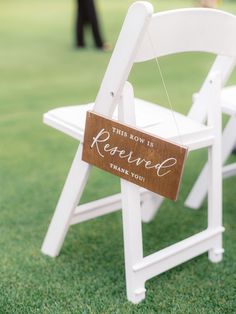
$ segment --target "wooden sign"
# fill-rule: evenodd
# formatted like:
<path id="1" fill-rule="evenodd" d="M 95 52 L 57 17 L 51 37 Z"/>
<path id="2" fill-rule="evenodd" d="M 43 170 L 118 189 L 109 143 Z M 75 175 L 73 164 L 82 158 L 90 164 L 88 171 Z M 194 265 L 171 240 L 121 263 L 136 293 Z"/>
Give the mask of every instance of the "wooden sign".
<path id="1" fill-rule="evenodd" d="M 87 115 L 82 159 L 87 162 L 111 173 L 170 199 L 175 200 L 177 199 L 181 177 L 182 177 L 183 167 L 187 152 L 187 148 L 167 141 L 124 124 L 104 117 L 89 111 Z"/>

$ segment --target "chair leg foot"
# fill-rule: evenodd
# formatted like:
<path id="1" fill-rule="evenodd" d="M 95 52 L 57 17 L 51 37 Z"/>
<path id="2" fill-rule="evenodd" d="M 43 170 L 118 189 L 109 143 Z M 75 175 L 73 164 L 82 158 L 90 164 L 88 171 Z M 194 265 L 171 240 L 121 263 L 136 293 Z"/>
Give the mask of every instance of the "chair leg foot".
<path id="1" fill-rule="evenodd" d="M 211 249 L 208 253 L 208 257 L 210 261 L 214 263 L 218 263 L 218 262 L 222 261 L 223 257 L 224 249 L 222 248 L 213 248 L 215 249 Z"/>
<path id="2" fill-rule="evenodd" d="M 129 291 L 127 294 L 127 297 L 129 301 L 135 304 L 137 304 L 141 302 L 141 301 L 145 299 L 145 295 L 146 289 L 144 288 L 139 288 L 133 291 Z"/>

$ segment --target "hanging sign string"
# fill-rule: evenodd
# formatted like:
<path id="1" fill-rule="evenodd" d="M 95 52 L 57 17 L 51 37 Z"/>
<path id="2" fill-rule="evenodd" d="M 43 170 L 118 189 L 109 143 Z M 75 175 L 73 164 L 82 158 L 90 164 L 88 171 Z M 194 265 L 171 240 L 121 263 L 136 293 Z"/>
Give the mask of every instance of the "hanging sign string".
<path id="1" fill-rule="evenodd" d="M 184 146 L 183 141 L 181 134 L 180 129 L 178 125 L 177 120 L 175 115 L 175 111 L 173 110 L 173 106 L 166 86 L 163 74 L 158 58 L 155 56 L 157 56 L 154 45 L 152 41 L 151 37 L 148 31 L 147 31 L 150 43 L 155 57 L 154 58 L 159 72 L 163 87 L 166 95 L 167 101 L 171 111 L 176 128 L 178 135 L 179 138 L 182 145 L 183 146 Z"/>
<path id="2" fill-rule="evenodd" d="M 91 111 L 87 113 L 83 150 L 82 160 L 120 177 L 153 192 L 173 200 L 177 199 L 187 153 L 187 147 L 184 146 L 173 107 L 167 89 L 157 57 L 156 61 L 172 115 L 181 144 L 177 144 L 140 130 L 126 124 L 112 120 Z M 150 41 L 154 52 L 154 47 L 151 40 Z"/>

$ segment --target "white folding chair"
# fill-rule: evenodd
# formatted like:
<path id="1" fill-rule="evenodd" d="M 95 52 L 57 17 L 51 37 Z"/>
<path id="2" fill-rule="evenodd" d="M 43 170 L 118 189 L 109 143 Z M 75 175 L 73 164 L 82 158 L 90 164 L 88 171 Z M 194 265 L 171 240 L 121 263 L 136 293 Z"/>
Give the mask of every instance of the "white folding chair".
<path id="1" fill-rule="evenodd" d="M 204 252 L 208 252 L 209 259 L 213 262 L 219 262 L 222 258 L 223 251 L 222 244 L 222 233 L 224 229 L 222 225 L 221 176 L 221 125 L 220 92 L 222 84 L 222 71 L 212 71 L 205 82 L 204 91 L 206 98 L 207 124 L 202 124 L 175 111 L 174 115 L 183 143 L 191 150 L 207 147 L 209 152 L 208 157 L 209 162 L 208 173 L 209 182 L 208 187 L 208 225 L 207 229 L 151 255 L 143 257 L 141 219 L 141 200 L 154 196 L 150 192 L 122 179 L 121 184 L 121 194 L 119 194 L 78 206 L 80 198 L 87 181 L 92 166 L 81 160 L 83 144 L 83 135 L 86 111 L 92 108 L 94 112 L 104 115 L 109 118 L 117 118 L 113 114 L 118 104 L 119 118 L 133 126 L 136 121 L 138 127 L 163 138 L 177 142 L 181 142 L 173 120 L 173 112 L 159 105 L 135 98 L 131 84 L 126 81 L 134 63 L 149 60 L 171 54 L 194 51 L 208 52 L 216 55 L 220 54 L 228 58 L 236 56 L 236 44 L 234 40 L 236 28 L 236 17 L 220 11 L 204 9 L 186 9 L 170 11 L 154 14 L 152 6 L 149 2 L 138 1 L 131 6 L 126 17 L 109 64 L 94 104 L 84 105 L 54 109 L 45 114 L 44 119 L 45 123 L 81 141 L 70 170 L 42 247 L 43 253 L 52 256 L 58 255 L 69 227 L 69 226 L 122 208 L 125 257 L 127 296 L 130 301 L 137 303 L 145 298 L 145 282 L 149 279 Z"/>
<path id="2" fill-rule="evenodd" d="M 221 105 L 222 113 L 226 114 L 229 118 L 224 128 L 222 135 L 222 168 L 223 178 L 227 178 L 236 175 L 236 163 L 233 163 L 225 165 L 227 160 L 236 146 L 236 86 L 229 86 L 221 89 Z M 202 204 L 207 194 L 208 190 L 207 186 L 208 164 L 206 163 L 194 184 L 185 202 L 186 206 L 191 208 L 198 209 Z M 232 57 L 228 57 L 228 58 L 220 56 L 218 58 L 213 66 L 211 71 L 217 69 L 221 69 L 222 77 L 222 88 L 227 81 L 233 69 L 236 62 L 236 59 Z M 206 112 L 204 104 L 206 100 L 201 89 L 199 93 L 194 95 L 195 100 L 189 114 L 190 117 L 194 118 L 200 122 L 204 121 L 206 117 Z"/>

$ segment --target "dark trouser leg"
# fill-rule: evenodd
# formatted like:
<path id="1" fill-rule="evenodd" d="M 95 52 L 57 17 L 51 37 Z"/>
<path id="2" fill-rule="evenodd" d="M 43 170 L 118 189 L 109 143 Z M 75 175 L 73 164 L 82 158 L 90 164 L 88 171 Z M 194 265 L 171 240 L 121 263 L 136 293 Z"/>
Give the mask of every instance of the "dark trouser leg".
<path id="1" fill-rule="evenodd" d="M 84 35 L 84 27 L 86 20 L 86 6 L 83 0 L 76 0 L 76 22 L 75 29 L 76 41 L 76 45 L 77 47 L 81 47 L 85 46 Z"/>
<path id="2" fill-rule="evenodd" d="M 91 24 L 93 35 L 96 46 L 96 47 L 100 48 L 103 47 L 103 42 L 99 28 L 98 18 L 97 17 L 96 12 L 95 5 L 93 0 L 86 0 L 87 8 L 87 9 L 89 20 Z"/>

